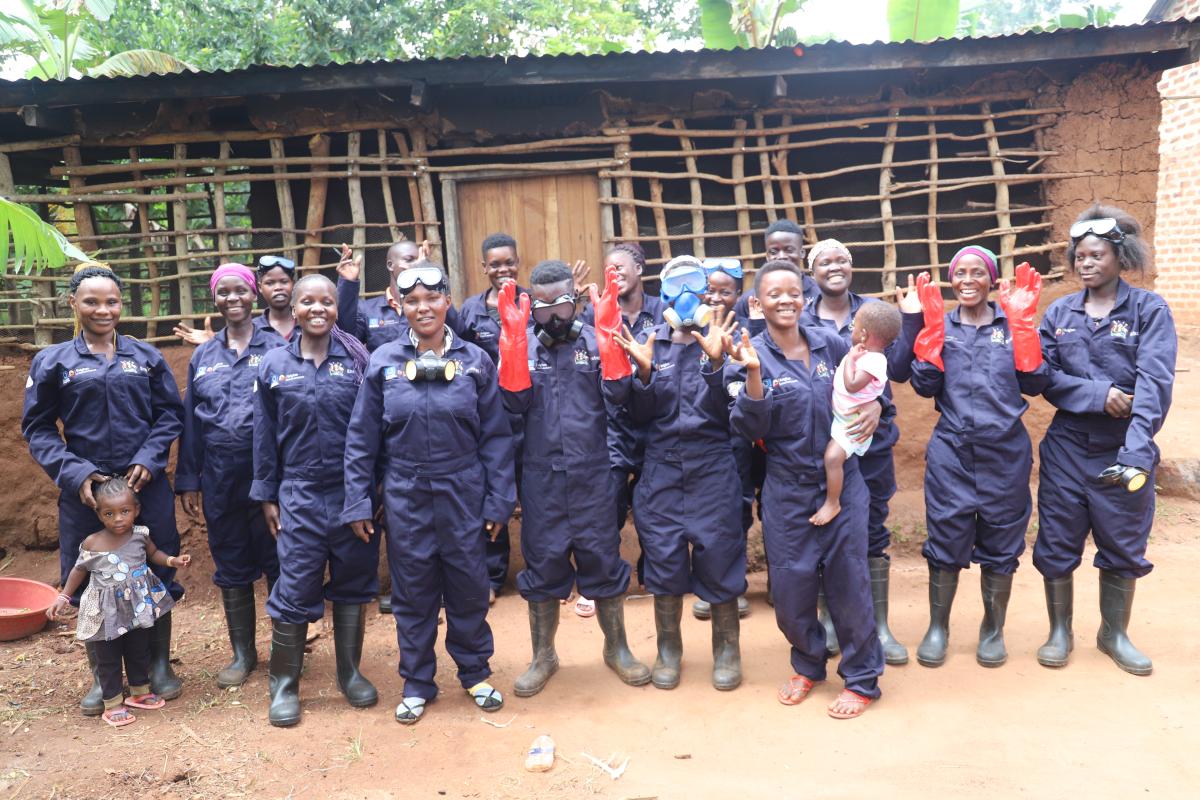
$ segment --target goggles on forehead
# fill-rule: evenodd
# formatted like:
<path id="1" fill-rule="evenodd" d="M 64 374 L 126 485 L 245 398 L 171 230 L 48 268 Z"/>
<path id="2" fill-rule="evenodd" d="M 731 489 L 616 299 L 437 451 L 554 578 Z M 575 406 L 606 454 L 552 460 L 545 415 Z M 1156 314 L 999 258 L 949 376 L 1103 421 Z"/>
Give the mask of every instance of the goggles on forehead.
<path id="1" fill-rule="evenodd" d="M 552 318 L 568 319 L 574 315 L 576 306 L 575 296 L 570 293 L 565 293 L 552 301 L 546 302 L 534 299 L 531 305 L 531 315 L 537 324 L 542 325 L 549 323 Z"/>
<path id="2" fill-rule="evenodd" d="M 1125 235 L 1114 218 L 1109 217 L 1079 221 L 1071 226 L 1069 234 L 1072 241 L 1076 242 L 1088 235 L 1093 235 L 1118 244 L 1124 240 Z"/>
<path id="3" fill-rule="evenodd" d="M 294 261 L 285 257 L 273 255 L 265 255 L 258 258 L 258 266 L 260 271 L 265 272 L 278 267 L 289 273 L 295 273 L 296 265 Z"/>
<path id="4" fill-rule="evenodd" d="M 707 276 L 703 267 L 698 264 L 694 266 L 690 265 L 673 269 L 660 282 L 662 297 L 669 301 L 675 299 L 685 292 L 691 292 L 697 294 L 703 293 L 707 288 Z"/>
<path id="5" fill-rule="evenodd" d="M 706 275 L 711 275 L 716 272 L 722 272 L 735 279 L 742 279 L 743 275 L 743 268 L 740 260 L 733 258 L 706 258 L 702 263 Z"/>
<path id="6" fill-rule="evenodd" d="M 397 289 L 402 296 L 411 292 L 419 283 L 431 290 L 445 291 L 447 287 L 445 275 L 440 268 L 431 266 L 424 267 L 411 267 L 398 273 L 396 279 Z"/>

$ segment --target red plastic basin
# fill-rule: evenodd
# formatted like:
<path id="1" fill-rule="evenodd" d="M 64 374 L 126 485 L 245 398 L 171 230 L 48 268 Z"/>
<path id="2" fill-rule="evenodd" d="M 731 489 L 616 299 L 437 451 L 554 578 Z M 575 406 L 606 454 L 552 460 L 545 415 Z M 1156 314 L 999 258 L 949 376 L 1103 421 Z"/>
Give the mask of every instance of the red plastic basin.
<path id="1" fill-rule="evenodd" d="M 57 592 L 54 588 L 41 582 L 28 579 L 11 577 L 0 577 L 0 641 L 11 641 L 29 636 L 43 629 L 47 622 L 46 611 L 56 600 Z"/>

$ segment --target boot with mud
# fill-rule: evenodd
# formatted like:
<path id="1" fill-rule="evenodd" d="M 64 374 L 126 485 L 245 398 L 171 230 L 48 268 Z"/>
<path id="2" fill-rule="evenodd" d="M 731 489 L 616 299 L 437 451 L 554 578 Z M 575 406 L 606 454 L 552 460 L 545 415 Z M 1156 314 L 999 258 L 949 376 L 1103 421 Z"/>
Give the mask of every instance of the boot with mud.
<path id="1" fill-rule="evenodd" d="M 226 689 L 244 684 L 257 664 L 257 654 L 255 646 L 255 599 L 253 585 L 220 589 L 233 657 L 230 663 L 217 674 L 216 681 L 219 688 Z"/>
<path id="2" fill-rule="evenodd" d="M 742 678 L 740 651 L 740 619 L 736 600 L 712 605 L 713 687 L 721 691 L 735 690 L 741 684 Z"/>
<path id="3" fill-rule="evenodd" d="M 1127 628 L 1130 620 L 1136 583 L 1136 578 L 1124 578 L 1108 571 L 1100 570 L 1100 607 L 1102 623 L 1097 635 L 1097 648 L 1109 656 L 1121 669 L 1133 675 L 1146 676 L 1152 673 L 1152 660 L 1133 645 L 1127 634 Z"/>
<path id="4" fill-rule="evenodd" d="M 632 686 L 643 686 L 651 680 L 650 668 L 635 658 L 628 645 L 625 627 L 624 600 L 622 596 L 610 598 L 596 598 L 597 618 L 604 635 L 604 645 L 603 654 L 605 664 L 616 673 L 623 682 Z"/>
<path id="5" fill-rule="evenodd" d="M 872 598 L 877 634 L 883 648 L 886 664 L 891 666 L 904 665 L 910 660 L 907 648 L 894 637 L 888 624 L 890 568 L 890 560 L 885 557 L 869 558 L 869 566 Z"/>
<path id="6" fill-rule="evenodd" d="M 930 625 L 917 651 L 917 661 L 924 667 L 939 667 L 945 662 L 948 643 L 949 631 L 948 627 L 951 610 L 958 583 L 959 570 L 942 570 L 929 566 L 929 577 Z"/>
<path id="7" fill-rule="evenodd" d="M 654 606 L 658 654 L 652 670 L 652 681 L 655 687 L 662 689 L 673 689 L 679 684 L 681 671 L 682 645 L 681 624 L 683 600 L 682 596 L 655 595 Z"/>
<path id="8" fill-rule="evenodd" d="M 361 604 L 334 604 L 332 610 L 336 670 L 338 687 L 352 707 L 367 707 L 375 705 L 378 699 L 377 689 L 359 670 L 365 631 L 366 607 Z"/>
<path id="9" fill-rule="evenodd" d="M 1047 608 L 1051 628 L 1048 639 L 1037 651 L 1037 660 L 1041 665 L 1052 668 L 1060 668 L 1067 665 L 1070 653 L 1073 649 L 1073 576 L 1069 574 L 1063 577 L 1055 579 L 1044 579 Z"/>
<path id="10" fill-rule="evenodd" d="M 93 678 L 92 686 L 80 701 L 79 706 L 83 716 L 99 716 L 104 712 L 103 691 L 99 679 L 98 665 L 95 642 L 85 642 L 85 648 L 90 671 Z"/>
<path id="11" fill-rule="evenodd" d="M 994 573 L 983 569 L 981 577 L 981 591 L 984 613 L 977 650 L 977 661 L 981 666 L 992 668 L 1001 666 L 1008 660 L 1003 634 L 1007 608 L 1011 594 L 1013 576 Z"/>
<path id="12" fill-rule="evenodd" d="M 277 727 L 289 727 L 298 724 L 301 718 L 301 709 L 299 693 L 300 680 L 304 659 L 304 650 L 307 637 L 308 623 L 288 623 L 275 620 L 273 624 L 272 641 L 269 665 L 269 689 L 270 693 L 269 720 L 270 724 Z"/>
<path id="13" fill-rule="evenodd" d="M 555 648 L 555 637 L 559 622 L 559 601 L 555 599 L 528 602 L 532 647 L 532 661 L 527 671 L 517 678 L 514 684 L 514 693 L 519 697 L 530 697 L 539 693 L 558 669 L 559 661 Z"/>

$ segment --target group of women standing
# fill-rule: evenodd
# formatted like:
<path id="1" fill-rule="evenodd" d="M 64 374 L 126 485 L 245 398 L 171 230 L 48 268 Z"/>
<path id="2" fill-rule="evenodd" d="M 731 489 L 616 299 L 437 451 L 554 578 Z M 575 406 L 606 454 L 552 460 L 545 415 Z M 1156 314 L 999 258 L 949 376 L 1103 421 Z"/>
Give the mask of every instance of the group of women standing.
<path id="1" fill-rule="evenodd" d="M 270 723 L 289 726 L 301 720 L 299 687 L 307 629 L 332 604 L 338 687 L 352 706 L 372 706 L 379 694 L 360 670 L 366 604 L 378 594 L 379 538 L 385 537 L 404 689 L 396 720 L 414 724 L 437 695 L 435 650 L 440 606 L 446 610 L 446 644 L 465 692 L 484 712 L 500 709 L 504 698 L 491 682 L 488 607 L 508 573 L 507 521 L 522 498 L 524 570 L 515 581 L 529 608 L 533 657 L 514 689 L 519 696 L 537 694 L 559 667 L 554 642 L 560 604 L 575 587 L 597 601 L 606 663 L 625 683 L 671 689 L 680 681 L 682 596 L 694 592 L 713 627 L 713 685 L 726 691 L 741 684 L 739 617 L 745 610 L 745 536 L 757 498 L 777 622 L 790 645 L 792 676 L 778 691 L 785 705 L 804 701 L 838 649 L 844 690 L 827 709 L 836 718 L 858 717 L 877 696 L 884 664 L 905 664 L 909 653 L 888 628 L 887 504 L 894 491 L 895 409 L 886 395 L 860 407 L 849 435 L 872 444 L 864 456 L 846 461 L 839 513 L 825 526 L 810 519 L 824 497 L 834 373 L 852 345 L 855 313 L 870 300 L 851 293 L 853 262 L 847 247 L 828 239 L 805 253 L 800 229 L 784 220 L 767 230 L 768 259 L 746 293 L 739 261 L 677 257 L 660 272 L 661 299 L 643 293 L 641 248 L 620 244 L 608 254 L 604 288 L 585 309 L 578 274 L 558 260 L 537 265 L 528 289 L 516 286 L 517 245 L 509 236 L 490 237 L 481 254 L 491 287 L 455 312 L 445 272 L 403 242 L 389 250 L 390 287 L 381 299 L 357 302 L 358 264 L 344 251 L 338 286 L 319 274 L 297 278 L 289 260 L 264 256 L 257 271 L 227 263 L 211 275 L 213 298 L 226 326 L 193 353 L 183 398 L 158 350 L 118 333 L 122 282 L 102 265 L 85 265 L 71 280 L 70 301 L 82 327 L 76 338 L 38 353 L 27 384 L 23 429 L 33 455 L 58 485 L 63 579 L 83 538 L 96 529 L 91 486 L 110 475 L 125 475 L 140 495 L 142 520 L 159 550 L 179 553 L 172 492 L 165 471 L 171 442 L 181 437 L 175 489 L 189 515 L 204 515 L 228 624 L 233 660 L 216 677 L 220 686 L 240 685 L 256 666 L 254 582 L 265 576 L 272 627 Z M 1005 663 L 1004 615 L 1031 514 L 1032 445 L 1021 420 L 1027 395 L 1042 394 L 1059 409 L 1041 445 L 1035 566 L 1044 578 L 1052 631 L 1037 660 L 1063 667 L 1072 647 L 1072 577 L 1089 531 L 1097 543 L 1101 583 L 1099 648 L 1129 673 L 1148 674 L 1152 664 L 1126 636 L 1136 581 L 1152 569 L 1144 555 L 1154 513 L 1155 436 L 1169 408 L 1177 344 L 1169 310 L 1160 296 L 1124 282 L 1122 272 L 1147 266 L 1139 223 L 1118 209 L 1094 205 L 1071 227 L 1068 257 L 1084 288 L 1051 304 L 1035 328 L 1041 277 L 1022 264 L 1013 287 L 999 279 L 997 257 L 982 247 L 964 247 L 949 264 L 949 281 L 958 306 L 945 314 L 940 287 L 926 275 L 897 292 L 903 330 L 887 352 L 888 376 L 935 400 L 939 417 L 926 455 L 930 623 L 916 660 L 932 668 L 946 661 L 950 612 L 961 569 L 980 564 L 984 613 L 976 659 L 986 667 Z M 641 545 L 638 579 L 653 596 L 658 659 L 648 668 L 627 647 L 621 599 L 633 570 L 618 555 L 620 528 L 631 505 Z M 170 613 L 153 627 L 150 684 L 168 700 L 182 690 L 170 664 Z M 103 711 L 98 684 L 81 702 L 85 714 Z M 174 598 L 183 594 L 170 569 L 154 566 Z M 251 316 L 258 293 L 269 312 Z"/>

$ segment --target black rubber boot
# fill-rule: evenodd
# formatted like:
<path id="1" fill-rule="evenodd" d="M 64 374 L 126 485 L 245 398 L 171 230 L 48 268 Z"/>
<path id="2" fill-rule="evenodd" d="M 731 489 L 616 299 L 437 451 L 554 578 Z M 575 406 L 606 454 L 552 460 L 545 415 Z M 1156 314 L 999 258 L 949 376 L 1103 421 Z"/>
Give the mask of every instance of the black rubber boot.
<path id="1" fill-rule="evenodd" d="M 86 716 L 99 716 L 104 712 L 103 691 L 99 681 L 97 659 L 94 642 L 84 642 L 89 666 L 93 679 L 92 685 L 86 694 L 81 699 L 79 705 L 82 714 Z"/>
<path id="2" fill-rule="evenodd" d="M 335 656 L 338 687 L 352 707 L 368 707 L 376 704 L 378 697 L 376 687 L 359 671 L 365 630 L 366 606 L 361 604 L 333 604 L 332 611 Z"/>
<path id="3" fill-rule="evenodd" d="M 681 670 L 682 648 L 681 625 L 683 596 L 655 595 L 654 606 L 658 656 L 652 670 L 652 681 L 655 687 L 662 689 L 673 689 L 679 684 Z"/>
<path id="4" fill-rule="evenodd" d="M 274 620 L 269 667 L 269 688 L 270 694 L 269 721 L 272 726 L 289 727 L 298 724 L 301 718 L 301 710 L 299 694 L 300 678 L 303 665 L 308 623 L 288 623 Z"/>
<path id="5" fill-rule="evenodd" d="M 839 654 L 840 648 L 835 629 L 827 605 L 824 590 L 823 576 L 819 582 L 818 602 L 817 606 L 818 614 L 818 620 L 825 629 L 826 651 L 830 658 Z"/>
<path id="6" fill-rule="evenodd" d="M 597 618 L 605 639 L 603 653 L 605 664 L 616 673 L 624 683 L 633 686 L 643 686 L 651 680 L 650 670 L 646 665 L 635 658 L 628 646 L 625 625 L 623 597 L 619 596 L 612 598 L 596 598 Z"/>
<path id="7" fill-rule="evenodd" d="M 1068 663 L 1069 655 L 1073 648 L 1073 575 L 1069 575 L 1055 579 L 1044 579 L 1045 592 L 1048 612 L 1051 629 L 1047 641 L 1037 650 L 1037 661 L 1044 666 L 1054 668 L 1064 667 Z"/>
<path id="8" fill-rule="evenodd" d="M 982 666 L 992 668 L 1001 666 L 1008 660 L 1003 634 L 1007 608 L 1011 594 L 1013 576 L 998 574 L 983 569 L 981 577 L 981 591 L 984 613 L 977 650 L 977 662 Z"/>
<path id="9" fill-rule="evenodd" d="M 723 691 L 735 690 L 742 682 L 742 675 L 740 653 L 740 621 L 737 600 L 712 605 L 712 631 L 713 665 L 712 681 L 714 688 Z"/>
<path id="10" fill-rule="evenodd" d="M 883 648 L 886 665 L 905 665 L 909 659 L 907 648 L 894 637 L 888 625 L 890 566 L 890 560 L 885 557 L 869 558 L 871 590 L 877 634 Z"/>
<path id="11" fill-rule="evenodd" d="M 532 658 L 529 669 L 514 681 L 514 693 L 519 697 L 530 697 L 539 693 L 559 668 L 559 661 L 555 648 L 555 636 L 559 624 L 560 606 L 559 600 L 553 599 L 538 601 L 528 601 L 532 649 Z"/>
<path id="12" fill-rule="evenodd" d="M 257 665 L 257 654 L 255 644 L 255 602 L 254 589 L 252 585 L 221 589 L 222 599 L 233 656 L 232 661 L 217 674 L 216 681 L 219 687 L 224 689 L 243 685 Z"/>
<path id="13" fill-rule="evenodd" d="M 170 663 L 170 652 L 172 633 L 171 611 L 159 617 L 151 631 L 150 640 L 151 658 L 149 676 L 152 691 L 165 700 L 177 699 L 182 693 L 182 682 L 175 674 Z"/>
<path id="14" fill-rule="evenodd" d="M 1110 656 L 1121 669 L 1135 675 L 1143 676 L 1152 674 L 1152 661 L 1133 645 L 1127 634 L 1127 627 L 1130 620 L 1136 583 L 1136 579 L 1120 577 L 1111 572 L 1100 570 L 1100 607 L 1102 623 L 1097 635 L 1097 645 L 1100 651 Z"/>
<path id="15" fill-rule="evenodd" d="M 940 570 L 930 566 L 929 577 L 930 625 L 917 651 L 917 659 L 920 664 L 927 667 L 940 667 L 945 661 L 949 635 L 948 627 L 952 604 L 957 588 L 959 576 L 958 570 Z"/>

